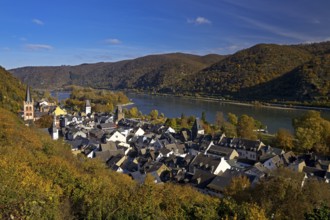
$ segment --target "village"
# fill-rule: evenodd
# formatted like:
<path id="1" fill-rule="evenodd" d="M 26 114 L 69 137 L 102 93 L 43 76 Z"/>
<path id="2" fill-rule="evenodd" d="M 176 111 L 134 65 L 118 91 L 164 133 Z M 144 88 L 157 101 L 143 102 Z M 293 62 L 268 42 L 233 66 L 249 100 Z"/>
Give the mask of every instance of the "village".
<path id="1" fill-rule="evenodd" d="M 53 140 L 62 139 L 70 145 L 73 154 L 82 155 L 92 160 L 99 160 L 105 163 L 108 168 L 114 171 L 126 174 L 139 183 L 143 183 L 148 174 L 152 176 L 155 183 L 160 184 L 166 182 L 172 182 L 180 184 L 188 184 L 207 194 L 221 197 L 224 191 L 231 183 L 233 179 L 240 177 L 246 177 L 252 187 L 265 177 L 272 175 L 275 170 L 285 167 L 294 171 L 304 173 L 303 185 L 306 178 L 315 178 L 326 183 L 330 182 L 330 161 L 311 153 L 298 155 L 291 151 L 286 152 L 282 149 L 267 145 L 258 140 L 250 140 L 239 138 L 230 138 L 223 134 L 212 136 L 205 133 L 199 118 L 196 118 L 192 129 L 181 129 L 178 133 L 172 128 L 163 124 L 154 124 L 144 120 L 125 117 L 122 106 L 118 105 L 114 113 L 92 113 L 91 100 L 86 100 L 84 112 L 69 115 L 65 109 L 44 100 L 34 103 L 28 87 L 24 106 L 23 117 L 25 121 L 37 120 L 40 115 L 47 114 L 53 115 L 53 125 L 48 130 Z"/>

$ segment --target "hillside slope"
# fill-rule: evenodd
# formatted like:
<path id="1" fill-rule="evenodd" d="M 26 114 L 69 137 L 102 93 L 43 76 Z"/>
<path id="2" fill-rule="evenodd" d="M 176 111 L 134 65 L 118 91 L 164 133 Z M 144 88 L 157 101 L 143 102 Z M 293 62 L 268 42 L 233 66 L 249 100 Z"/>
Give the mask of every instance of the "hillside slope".
<path id="1" fill-rule="evenodd" d="M 22 108 L 23 102 L 25 95 L 25 91 L 24 86 L 18 79 L 13 76 L 3 68 L 0 65 L 0 107 L 4 108 L 11 111 L 16 112 L 20 110 Z"/>
<path id="2" fill-rule="evenodd" d="M 290 71 L 296 67 L 308 61 L 312 56 L 306 51 L 288 46 L 270 45 L 261 44 L 245 50 L 240 51 L 233 55 L 205 69 L 191 77 L 190 82 L 186 83 L 187 89 L 202 93 L 213 94 L 233 93 L 238 91 L 241 89 L 257 85 L 274 79 Z"/>
<path id="3" fill-rule="evenodd" d="M 19 78 L 24 82 L 36 88 L 44 89 L 48 88 L 52 89 L 64 87 L 73 84 L 83 86 L 90 86 L 96 88 L 123 89 L 126 88 L 138 88 L 145 89 L 166 87 L 187 76 L 197 72 L 206 67 L 222 59 L 224 56 L 216 55 L 199 56 L 179 53 L 174 54 L 152 55 L 139 58 L 133 60 L 129 60 L 112 63 L 107 63 L 85 64 L 74 66 L 44 67 L 26 67 L 10 70 L 11 73 Z"/>

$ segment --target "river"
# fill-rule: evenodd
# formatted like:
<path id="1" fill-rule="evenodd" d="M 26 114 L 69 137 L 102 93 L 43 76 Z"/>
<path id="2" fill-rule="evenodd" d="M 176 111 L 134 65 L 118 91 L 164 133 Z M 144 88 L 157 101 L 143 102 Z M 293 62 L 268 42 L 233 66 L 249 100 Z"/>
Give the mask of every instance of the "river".
<path id="1" fill-rule="evenodd" d="M 292 119 L 302 115 L 307 110 L 262 107 L 258 107 L 218 101 L 195 99 L 182 97 L 168 96 L 162 96 L 143 94 L 128 93 L 127 96 L 131 99 L 134 104 L 142 113 L 147 114 L 153 109 L 157 109 L 159 113 L 163 113 L 168 117 L 180 117 L 183 112 L 187 116 L 192 115 L 200 117 L 203 111 L 205 112 L 207 121 L 214 123 L 216 114 L 218 111 L 223 113 L 225 118 L 229 112 L 236 114 L 238 116 L 246 114 L 262 122 L 262 124 L 266 125 L 269 133 L 275 133 L 280 128 L 284 128 L 293 131 L 292 123 Z M 330 120 L 330 111 L 323 111 L 322 116 Z"/>
<path id="2" fill-rule="evenodd" d="M 135 103 L 128 108 L 135 106 L 144 114 L 148 114 L 152 110 L 157 109 L 159 113 L 164 113 L 166 117 L 180 117 L 183 112 L 187 116 L 193 115 L 197 117 L 201 117 L 202 112 L 206 112 L 206 119 L 212 124 L 215 120 L 216 112 L 223 112 L 225 118 L 229 112 L 236 114 L 238 116 L 246 114 L 258 120 L 263 124 L 267 126 L 269 133 L 275 133 L 280 128 L 284 128 L 293 131 L 292 124 L 292 119 L 301 115 L 308 110 L 260 107 L 217 101 L 170 96 L 163 96 L 144 94 L 128 93 L 127 96 Z M 69 97 L 70 92 L 58 92 L 57 96 L 60 101 Z M 321 113 L 323 117 L 330 119 L 330 111 L 323 111 Z M 51 93 L 55 96 L 55 93 Z"/>

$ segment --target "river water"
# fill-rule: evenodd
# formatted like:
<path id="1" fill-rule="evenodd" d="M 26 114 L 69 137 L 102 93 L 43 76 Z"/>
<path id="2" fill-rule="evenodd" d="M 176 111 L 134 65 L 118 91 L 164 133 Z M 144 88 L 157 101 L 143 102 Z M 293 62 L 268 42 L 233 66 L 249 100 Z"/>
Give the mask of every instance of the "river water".
<path id="1" fill-rule="evenodd" d="M 306 110 L 294 109 L 273 108 L 249 106 L 250 105 L 243 105 L 218 101 L 205 100 L 171 96 L 161 96 L 145 94 L 136 94 L 130 93 L 126 95 L 131 99 L 134 104 L 142 113 L 147 114 L 153 109 L 157 109 L 159 113 L 163 113 L 168 117 L 180 117 L 183 112 L 187 116 L 193 115 L 199 117 L 201 117 L 203 110 L 206 114 L 206 118 L 210 123 L 214 123 L 216 114 L 218 111 L 223 113 L 225 118 L 229 112 L 238 115 L 246 114 L 262 122 L 262 124 L 266 125 L 269 133 L 275 133 L 280 128 L 284 128 L 293 131 L 292 123 L 292 119 L 301 115 L 306 112 Z M 330 111 L 325 111 L 321 113 L 323 117 L 330 119 Z"/>
<path id="2" fill-rule="evenodd" d="M 205 100 L 171 96 L 163 96 L 144 94 L 128 93 L 127 95 L 135 105 L 128 106 L 128 108 L 135 106 L 144 114 L 148 114 L 151 110 L 158 109 L 159 114 L 164 113 L 166 117 L 180 117 L 183 112 L 187 116 L 193 115 L 197 117 L 201 117 L 202 112 L 206 112 L 206 118 L 210 123 L 214 123 L 216 114 L 218 111 L 223 113 L 225 118 L 229 112 L 238 115 L 246 114 L 262 122 L 262 124 L 266 125 L 269 133 L 275 133 L 280 128 L 284 128 L 293 131 L 292 124 L 292 119 L 301 115 L 308 110 L 294 109 L 286 109 L 276 108 L 258 107 L 218 101 Z M 58 100 L 62 100 L 68 98 L 71 92 L 58 92 L 57 95 L 53 94 L 54 96 L 58 96 Z M 321 113 L 323 117 L 330 119 L 330 111 L 323 111 Z"/>

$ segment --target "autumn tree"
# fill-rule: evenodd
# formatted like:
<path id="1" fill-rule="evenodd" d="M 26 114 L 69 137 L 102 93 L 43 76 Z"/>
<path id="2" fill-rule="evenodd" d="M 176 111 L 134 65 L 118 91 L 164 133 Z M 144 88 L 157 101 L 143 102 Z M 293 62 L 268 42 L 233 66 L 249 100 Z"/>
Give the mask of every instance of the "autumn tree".
<path id="1" fill-rule="evenodd" d="M 228 196 L 235 198 L 236 201 L 240 201 L 244 200 L 242 198 L 246 196 L 246 188 L 247 190 L 250 186 L 250 182 L 249 179 L 245 176 L 239 176 L 232 178 L 232 179 L 229 186 L 226 187 L 224 193 L 227 197 Z"/>
<path id="2" fill-rule="evenodd" d="M 237 137 L 237 133 L 236 126 L 228 122 L 225 122 L 222 127 L 221 131 L 226 134 L 227 137 Z"/>
<path id="3" fill-rule="evenodd" d="M 253 118 L 248 116 L 244 114 L 245 115 L 240 116 L 238 120 L 237 127 L 237 135 L 242 138 L 253 140 L 256 140 L 257 138 L 256 132 L 254 131 L 255 129 L 255 122 Z"/>
<path id="4" fill-rule="evenodd" d="M 300 117 L 293 119 L 293 126 L 295 130 L 295 135 L 298 141 L 298 145 L 301 149 L 306 151 L 310 150 L 314 150 L 317 152 L 325 153 L 329 153 L 330 145 L 330 123 L 328 120 L 321 118 L 320 112 L 314 111 L 309 111 Z"/>
<path id="5" fill-rule="evenodd" d="M 139 111 L 137 107 L 132 107 L 129 111 L 129 116 L 133 118 L 137 118 L 139 114 Z"/>
<path id="6" fill-rule="evenodd" d="M 236 126 L 238 122 L 238 117 L 234 114 L 229 112 L 228 115 L 227 113 L 229 123 L 230 123 Z"/>
<path id="7" fill-rule="evenodd" d="M 181 116 L 181 128 L 188 128 L 189 126 L 188 122 L 188 118 L 183 114 Z"/>
<path id="8" fill-rule="evenodd" d="M 177 126 L 177 122 L 175 118 L 170 118 L 166 120 L 165 125 L 170 126 L 168 127 L 176 128 Z"/>
<path id="9" fill-rule="evenodd" d="M 310 213 L 314 208 L 319 207 L 323 204 L 330 205 L 330 188 L 327 183 L 321 182 L 317 180 L 309 179 L 305 180 L 303 185 L 304 176 L 302 173 L 298 173 L 285 168 L 281 168 L 269 174 L 271 175 L 257 184 L 255 188 L 250 188 L 250 196 L 247 201 L 260 205 L 266 212 L 267 216 L 276 219 L 295 219 L 299 220 L 304 218 L 305 213 Z"/>
<path id="10" fill-rule="evenodd" d="M 158 117 L 158 110 L 152 110 L 149 115 L 150 115 L 150 116 L 152 120 L 156 120 Z"/>
<path id="11" fill-rule="evenodd" d="M 222 127 L 225 121 L 224 117 L 223 112 L 216 112 L 215 123 L 215 125 L 219 127 L 220 128 Z"/>
<path id="12" fill-rule="evenodd" d="M 277 133 L 276 132 L 275 141 L 276 146 L 278 146 L 286 150 L 291 150 L 294 146 L 294 137 L 291 132 L 285 129 L 279 129 Z"/>
<path id="13" fill-rule="evenodd" d="M 51 115 L 44 115 L 40 117 L 41 118 L 35 121 L 35 125 L 40 128 L 50 128 L 53 122 L 53 116 Z"/>
<path id="14" fill-rule="evenodd" d="M 206 121 L 206 115 L 205 111 L 202 112 L 201 121 L 205 123 Z"/>

